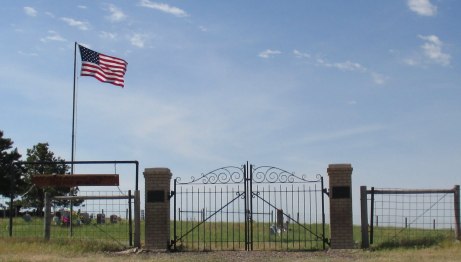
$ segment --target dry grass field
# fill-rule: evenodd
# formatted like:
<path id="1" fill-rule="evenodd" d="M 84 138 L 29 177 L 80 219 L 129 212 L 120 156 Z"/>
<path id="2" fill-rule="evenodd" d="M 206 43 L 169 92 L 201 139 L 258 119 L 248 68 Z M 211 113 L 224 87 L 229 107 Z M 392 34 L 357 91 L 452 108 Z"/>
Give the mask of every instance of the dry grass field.
<path id="1" fill-rule="evenodd" d="M 57 242 L 51 241 L 47 243 L 42 241 L 32 240 L 27 241 L 14 239 L 0 238 L 0 261 L 95 261 L 99 262 L 112 261 L 197 261 L 205 262 L 210 261 L 262 261 L 266 262 L 277 261 L 416 261 L 420 262 L 439 261 L 461 261 L 461 243 L 448 242 L 427 248 L 398 248 L 374 251 L 364 250 L 336 250 L 309 252 L 251 251 L 253 252 L 238 251 L 194 252 L 153 252 L 128 250 L 124 251 L 99 251 L 111 249 L 110 247 L 100 246 L 94 243 Z"/>

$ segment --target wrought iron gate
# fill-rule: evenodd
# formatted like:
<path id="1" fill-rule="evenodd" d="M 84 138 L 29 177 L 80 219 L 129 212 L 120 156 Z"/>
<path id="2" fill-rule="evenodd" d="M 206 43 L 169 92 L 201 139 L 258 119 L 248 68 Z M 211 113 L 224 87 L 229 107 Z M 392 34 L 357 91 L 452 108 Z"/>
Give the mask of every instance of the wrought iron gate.
<path id="1" fill-rule="evenodd" d="M 313 250 L 324 249 L 328 242 L 325 236 L 325 218 L 323 177 L 318 175 L 312 180 L 307 179 L 304 175 L 300 177 L 277 167 L 267 166 L 256 167 L 247 163 L 241 167 L 231 166 L 219 168 L 183 183 L 179 177 L 174 180 L 173 218 L 173 239 L 170 246 L 175 250 L 282 250 Z"/>

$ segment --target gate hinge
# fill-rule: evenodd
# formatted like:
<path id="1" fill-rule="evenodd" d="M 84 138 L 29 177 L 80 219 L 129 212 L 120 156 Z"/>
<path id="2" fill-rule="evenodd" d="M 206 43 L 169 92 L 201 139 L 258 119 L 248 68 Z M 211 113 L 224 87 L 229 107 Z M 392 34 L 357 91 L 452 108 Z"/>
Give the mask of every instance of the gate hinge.
<path id="1" fill-rule="evenodd" d="M 321 191 L 324 191 L 322 192 L 328 196 L 329 196 L 329 193 L 327 188 L 325 188 Z"/>
<path id="2" fill-rule="evenodd" d="M 170 200 L 174 195 L 175 197 L 175 191 L 171 191 L 169 197 Z"/>

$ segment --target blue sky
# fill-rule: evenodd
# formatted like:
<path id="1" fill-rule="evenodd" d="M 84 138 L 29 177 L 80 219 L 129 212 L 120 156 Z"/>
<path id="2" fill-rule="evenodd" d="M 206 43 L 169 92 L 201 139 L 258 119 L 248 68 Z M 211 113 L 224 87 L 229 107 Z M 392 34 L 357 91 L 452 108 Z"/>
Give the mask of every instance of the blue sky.
<path id="1" fill-rule="evenodd" d="M 330 163 L 352 163 L 354 194 L 358 193 L 360 185 L 383 187 L 449 188 L 461 182 L 459 171 L 461 155 L 461 27 L 461 2 L 456 0 L 320 1 L 178 1 L 137 0 L 133 1 L 6 1 L 0 11 L 1 34 L 0 85 L 0 127 L 22 154 L 38 142 L 47 142 L 58 156 L 70 160 L 71 140 L 74 41 L 102 53 L 124 58 L 128 63 L 124 89 L 102 83 L 91 77 L 77 77 L 77 141 L 76 160 L 139 160 L 143 169 L 149 167 L 169 167 L 175 176 L 191 177 L 222 166 L 243 164 L 247 161 L 256 165 L 273 165 L 299 174 L 327 176 L 326 169 Z M 123 181 L 122 187 L 133 188 L 132 169 L 117 167 Z M 108 166 L 97 172 L 112 173 L 114 166 Z M 95 171 L 85 167 L 78 167 L 81 172 Z"/>

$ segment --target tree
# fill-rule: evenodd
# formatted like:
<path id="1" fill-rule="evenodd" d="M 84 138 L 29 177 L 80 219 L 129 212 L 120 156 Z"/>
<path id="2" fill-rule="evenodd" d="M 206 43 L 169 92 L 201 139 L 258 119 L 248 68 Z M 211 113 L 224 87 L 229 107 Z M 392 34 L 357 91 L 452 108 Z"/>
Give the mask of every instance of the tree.
<path id="1" fill-rule="evenodd" d="M 17 148 L 12 149 L 13 143 L 11 139 L 3 137 L 3 131 L 0 130 L 0 195 L 9 196 L 13 195 L 14 196 L 18 195 L 24 184 L 21 178 L 23 172 L 22 168 L 13 163 L 17 161 L 22 157 L 18 152 Z"/>
<path id="2" fill-rule="evenodd" d="M 59 157 L 55 157 L 54 153 L 50 151 L 48 143 L 39 143 L 32 148 L 27 150 L 27 162 L 48 162 L 45 164 L 26 164 L 27 172 L 26 171 L 25 181 L 27 184 L 32 185 L 32 176 L 39 175 L 66 174 L 70 167 L 64 163 L 64 160 Z M 78 189 L 65 187 L 49 187 L 41 188 L 37 186 L 33 186 L 23 197 L 25 206 L 32 207 L 36 207 L 38 212 L 41 213 L 44 206 L 45 191 L 49 193 L 51 197 L 56 196 L 60 196 L 68 194 L 75 195 Z M 67 205 L 69 201 L 61 201 L 56 204 L 63 205 Z"/>

